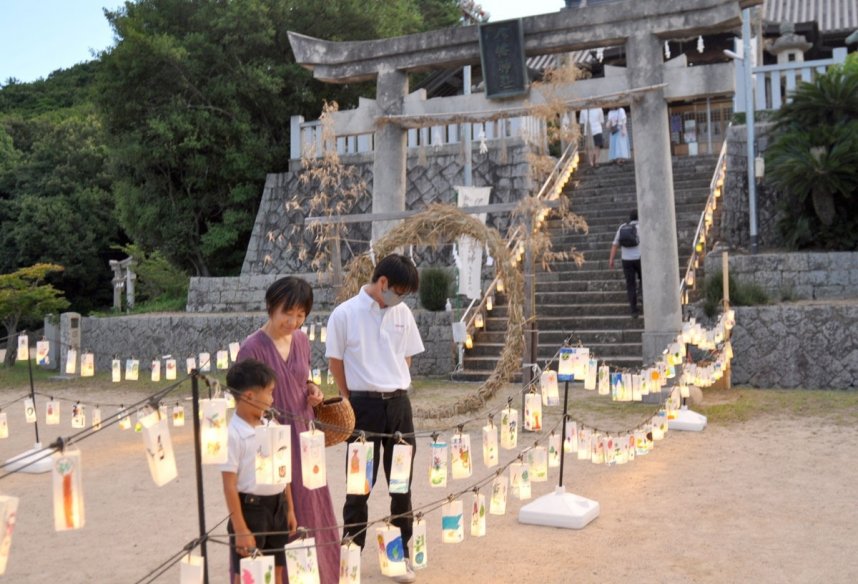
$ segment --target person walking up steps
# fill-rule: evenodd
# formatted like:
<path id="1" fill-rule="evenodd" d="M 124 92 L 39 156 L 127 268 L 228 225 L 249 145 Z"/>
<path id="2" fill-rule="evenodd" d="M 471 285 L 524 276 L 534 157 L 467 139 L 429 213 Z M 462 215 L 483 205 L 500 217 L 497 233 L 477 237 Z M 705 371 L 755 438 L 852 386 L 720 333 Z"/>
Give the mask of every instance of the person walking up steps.
<path id="1" fill-rule="evenodd" d="M 629 221 L 620 225 L 613 240 L 609 260 L 609 268 L 613 269 L 614 261 L 618 248 L 621 248 L 622 265 L 626 283 L 627 293 L 632 318 L 638 318 L 640 314 L 638 307 L 638 298 L 637 289 L 639 280 L 642 294 L 642 279 L 640 237 L 638 227 L 638 211 L 631 211 Z"/>

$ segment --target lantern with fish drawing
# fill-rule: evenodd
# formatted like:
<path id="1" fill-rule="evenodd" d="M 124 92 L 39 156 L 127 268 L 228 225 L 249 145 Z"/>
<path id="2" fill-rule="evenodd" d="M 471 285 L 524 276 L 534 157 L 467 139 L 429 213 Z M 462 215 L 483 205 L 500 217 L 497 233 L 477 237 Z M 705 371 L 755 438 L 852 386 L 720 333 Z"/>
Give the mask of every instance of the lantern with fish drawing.
<path id="1" fill-rule="evenodd" d="M 406 557 L 404 544 L 402 538 L 400 528 L 392 525 L 385 525 L 376 529 L 376 536 L 378 557 L 382 575 L 393 577 L 402 575 L 407 572 L 405 561 Z"/>
<path id="2" fill-rule="evenodd" d="M 450 500 L 442 506 L 442 541 L 445 543 L 458 543 L 464 540 L 463 519 L 463 505 L 461 500 Z"/>

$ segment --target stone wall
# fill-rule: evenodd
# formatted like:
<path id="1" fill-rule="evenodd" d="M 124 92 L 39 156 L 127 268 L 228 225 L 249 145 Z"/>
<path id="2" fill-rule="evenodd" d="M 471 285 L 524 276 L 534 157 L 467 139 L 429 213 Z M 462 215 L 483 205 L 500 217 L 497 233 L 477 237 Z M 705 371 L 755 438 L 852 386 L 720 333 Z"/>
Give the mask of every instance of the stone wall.
<path id="1" fill-rule="evenodd" d="M 143 315 L 111 317 L 85 317 L 80 320 L 81 347 L 95 354 L 97 372 L 110 371 L 113 356 L 120 359 L 137 358 L 141 363 L 141 378 L 148 376 L 151 360 L 170 354 L 177 359 L 180 371 L 185 371 L 185 358 L 209 351 L 214 360 L 216 351 L 227 349 L 230 342 L 239 342 L 262 325 L 266 319 L 264 312 L 246 312 L 248 313 Z M 439 376 L 451 372 L 455 366 L 455 354 L 450 324 L 450 315 L 444 312 L 431 312 L 415 309 L 414 314 L 423 339 L 426 351 L 413 360 L 412 373 L 417 376 Z M 328 321 L 329 311 L 314 311 L 309 321 L 317 324 L 317 338 L 312 344 L 312 366 L 327 370 L 323 344 L 318 338 L 319 326 Z M 66 319 L 61 321 L 61 326 L 68 326 Z"/>
<path id="2" fill-rule="evenodd" d="M 265 310 L 264 296 L 267 289 L 275 280 L 287 275 L 297 276 L 306 280 L 313 286 L 314 298 L 314 312 L 333 308 L 335 297 L 333 289 L 326 284 L 319 284 L 316 273 L 304 274 L 299 273 L 287 274 L 272 274 L 259 275 L 244 275 L 237 277 L 206 278 L 200 277 L 192 277 L 189 284 L 187 311 L 197 313 L 230 312 L 252 312 Z"/>
<path id="3" fill-rule="evenodd" d="M 745 385 L 766 388 L 846 389 L 858 387 L 858 300 L 821 304 L 783 304 L 771 306 L 736 308 L 736 323 L 732 339 L 734 353 L 732 381 L 734 385 Z"/>
<path id="4" fill-rule="evenodd" d="M 826 253 L 765 253 L 754 255 L 731 254 L 729 260 L 731 277 L 735 277 L 738 281 L 754 283 L 762 287 L 774 302 L 782 299 L 793 300 L 858 298 L 858 252 L 828 252 Z M 721 254 L 716 252 L 708 255 L 705 261 L 705 273 L 712 273 L 721 269 Z"/>

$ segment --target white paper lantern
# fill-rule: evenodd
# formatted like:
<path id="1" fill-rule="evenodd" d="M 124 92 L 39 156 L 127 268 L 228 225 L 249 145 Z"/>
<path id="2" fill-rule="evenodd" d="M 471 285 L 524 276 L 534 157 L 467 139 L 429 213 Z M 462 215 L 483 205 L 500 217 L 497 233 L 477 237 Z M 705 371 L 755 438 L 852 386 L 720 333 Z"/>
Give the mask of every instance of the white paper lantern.
<path id="1" fill-rule="evenodd" d="M 199 353 L 198 359 L 199 371 L 204 372 L 210 372 L 212 366 L 210 353 L 206 352 L 201 352 L 203 353 Z"/>
<path id="2" fill-rule="evenodd" d="M 417 516 L 414 521 L 412 528 L 412 534 L 411 543 L 412 541 L 411 558 L 412 568 L 416 570 L 423 569 L 428 566 L 427 523 L 421 516 Z"/>
<path id="3" fill-rule="evenodd" d="M 36 364 L 41 366 L 45 366 L 50 365 L 49 350 L 50 352 L 50 345 L 49 341 L 43 340 L 36 343 Z M 28 337 L 22 337 L 25 339 Z"/>
<path id="4" fill-rule="evenodd" d="M 121 361 L 118 359 L 112 359 L 112 365 L 111 369 L 112 373 L 112 382 L 117 383 L 121 382 L 122 374 Z"/>
<path id="5" fill-rule="evenodd" d="M 499 462 L 499 448 L 498 428 L 490 419 L 488 424 L 482 428 L 482 440 L 484 465 L 488 468 L 496 466 Z"/>
<path id="6" fill-rule="evenodd" d="M 451 471 L 453 479 L 460 479 L 472 476 L 472 461 L 470 441 L 470 435 L 458 432 L 451 437 Z"/>
<path id="7" fill-rule="evenodd" d="M 286 544 L 284 549 L 286 556 L 286 567 L 290 584 L 320 584 L 320 580 L 317 551 L 314 537 L 308 537 Z M 264 579 L 255 582 L 266 583 L 273 580 Z"/>
<path id="8" fill-rule="evenodd" d="M 188 554 L 183 556 L 180 562 L 180 584 L 203 584 L 205 570 L 203 557 L 195 555 Z"/>
<path id="9" fill-rule="evenodd" d="M 326 325 L 322 325 L 320 331 L 319 339 L 321 343 L 326 343 L 327 335 L 327 329 Z"/>
<path id="10" fill-rule="evenodd" d="M 117 415 L 118 419 L 119 419 L 118 426 L 120 429 L 125 430 L 130 429 L 131 425 L 130 417 L 127 412 L 123 405 L 120 405 Z"/>
<path id="11" fill-rule="evenodd" d="M 386 525 L 376 529 L 376 536 L 379 564 L 382 574 L 386 576 L 393 577 L 405 574 L 407 570 L 405 562 L 406 556 L 405 549 L 401 534 L 400 528 L 392 525 Z"/>
<path id="12" fill-rule="evenodd" d="M 566 432 L 564 438 L 564 451 L 567 453 L 576 453 L 578 450 L 578 431 L 576 422 L 567 419 L 566 428 Z"/>
<path id="13" fill-rule="evenodd" d="M 500 438 L 500 443 L 502 448 L 507 449 L 513 449 L 517 447 L 518 425 L 518 410 L 508 407 L 501 411 Z"/>
<path id="14" fill-rule="evenodd" d="M 541 431 L 542 427 L 542 402 L 538 393 L 527 393 L 524 397 L 524 429 L 529 431 L 536 432 Z"/>
<path id="15" fill-rule="evenodd" d="M 548 480 L 548 456 L 546 448 L 542 446 L 536 446 L 528 452 L 528 463 L 530 471 L 530 477 L 532 482 L 544 482 Z"/>
<path id="16" fill-rule="evenodd" d="M 598 370 L 598 391 L 599 395 L 609 395 L 611 390 L 610 383 L 610 369 L 608 365 L 601 365 Z"/>
<path id="17" fill-rule="evenodd" d="M 35 423 L 37 418 L 33 399 L 28 397 L 24 401 L 25 418 L 27 423 Z"/>
<path id="18" fill-rule="evenodd" d="M 548 467 L 559 467 L 561 459 L 562 453 L 561 436 L 555 432 L 551 432 L 548 441 Z"/>
<path id="19" fill-rule="evenodd" d="M 72 408 L 71 426 L 72 428 L 81 429 L 86 427 L 85 406 L 79 403 L 74 404 Z"/>
<path id="20" fill-rule="evenodd" d="M 189 376 L 193 370 L 197 369 L 196 359 L 195 357 L 191 357 L 186 359 L 186 372 Z"/>
<path id="21" fill-rule="evenodd" d="M 320 488 L 326 485 L 325 442 L 324 432 L 316 430 L 312 422 L 309 430 L 299 434 L 301 453 L 302 479 L 305 488 L 310 489 L 315 489 Z"/>
<path id="22" fill-rule="evenodd" d="M 226 411 L 227 407 L 226 400 L 221 398 L 213 399 L 199 399 L 200 410 L 202 417 L 200 438 L 201 442 L 202 464 L 223 464 L 227 462 L 228 456 L 228 432 Z"/>
<path id="23" fill-rule="evenodd" d="M 229 355 L 232 362 L 237 362 L 238 355 L 240 348 L 240 344 L 237 342 L 231 342 L 228 346 L 229 351 Z"/>
<path id="24" fill-rule="evenodd" d="M 448 448 L 446 442 L 434 440 L 431 445 L 430 487 L 444 487 L 447 483 L 447 470 Z"/>
<path id="25" fill-rule="evenodd" d="M 321 369 L 319 368 L 314 368 L 312 371 L 312 381 L 317 385 L 321 386 L 322 382 L 322 376 Z"/>
<path id="26" fill-rule="evenodd" d="M 642 379 L 640 374 L 631 374 L 632 400 L 635 401 L 642 401 L 641 384 Z"/>
<path id="27" fill-rule="evenodd" d="M 622 373 L 622 384 L 621 401 L 628 402 L 633 401 L 632 377 L 631 373 Z"/>
<path id="28" fill-rule="evenodd" d="M 102 413 L 100 408 L 97 406 L 93 409 L 91 419 L 93 429 L 101 429 L 102 419 Z"/>
<path id="29" fill-rule="evenodd" d="M 229 367 L 229 354 L 227 350 L 218 350 L 216 354 L 216 368 L 219 370 L 227 370 Z"/>
<path id="30" fill-rule="evenodd" d="M 8 425 L 7 414 L 4 412 L 0 412 L 0 439 L 8 438 L 9 434 Z"/>
<path id="31" fill-rule="evenodd" d="M 602 438 L 602 446 L 603 452 L 604 462 L 607 466 L 611 466 L 616 463 L 615 456 L 615 445 L 616 441 L 614 437 L 608 435 Z"/>
<path id="32" fill-rule="evenodd" d="M 481 312 L 477 312 L 475 316 L 474 323 L 475 328 L 483 328 L 485 324 L 483 316 Z"/>
<path id="33" fill-rule="evenodd" d="M 350 540 L 346 545 L 342 545 L 340 549 L 340 567 L 338 584 L 360 584 L 360 579 L 361 563 L 360 558 L 361 548 Z"/>
<path id="34" fill-rule="evenodd" d="M 572 361 L 574 379 L 580 381 L 585 381 L 589 366 L 589 349 L 587 348 L 579 347 L 575 349 Z"/>
<path id="35" fill-rule="evenodd" d="M 29 360 L 29 340 L 27 334 L 19 334 L 18 339 L 16 360 L 20 362 Z"/>
<path id="36" fill-rule="evenodd" d="M 557 377 L 559 381 L 573 381 L 574 379 L 573 359 L 574 351 L 571 347 L 561 347 L 559 351 L 558 360 L 558 372 Z"/>
<path id="37" fill-rule="evenodd" d="M 174 427 L 181 427 L 185 425 L 185 411 L 184 407 L 177 403 L 172 410 L 172 419 Z"/>
<path id="38" fill-rule="evenodd" d="M 66 368 L 66 375 L 73 375 L 76 373 L 77 357 L 78 355 L 76 349 L 69 349 L 67 353 Z M 19 347 L 19 356 L 20 354 L 20 345 Z"/>
<path id="39" fill-rule="evenodd" d="M 46 425 L 58 425 L 60 422 L 60 413 L 61 411 L 60 402 L 52 399 L 46 403 Z"/>
<path id="40" fill-rule="evenodd" d="M 151 382 L 159 382 L 161 377 L 161 365 L 160 360 L 152 360 L 150 367 L 151 373 Z"/>
<path id="41" fill-rule="evenodd" d="M 167 419 L 161 417 L 160 412 L 155 411 L 141 419 L 143 440 L 146 451 L 148 466 L 153 480 L 157 486 L 163 486 L 177 477 L 177 468 Z"/>
<path id="42" fill-rule="evenodd" d="M 134 381 L 138 380 L 139 370 L 139 360 L 135 359 L 127 359 L 126 362 L 125 375 L 125 379 L 130 381 Z"/>
<path id="43" fill-rule="evenodd" d="M 499 515 L 505 515 L 508 486 L 508 479 L 506 475 L 498 474 L 494 479 L 492 483 L 489 511 L 490 514 Z"/>
<path id="44" fill-rule="evenodd" d="M 486 533 L 486 517 L 485 496 L 480 493 L 474 493 L 472 501 L 472 510 L 470 530 L 471 537 L 483 537 Z"/>
<path id="45" fill-rule="evenodd" d="M 464 540 L 463 517 L 463 505 L 461 500 L 452 500 L 442 505 L 442 541 L 445 543 L 458 543 Z"/>
<path id="46" fill-rule="evenodd" d="M 591 462 L 594 464 L 602 464 L 605 462 L 603 437 L 600 433 L 593 433 L 591 440 Z"/>
<path id="47" fill-rule="evenodd" d="M 584 427 L 580 427 L 578 437 L 577 460 L 588 460 L 592 458 L 591 447 L 591 434 L 590 430 Z"/>
<path id="48" fill-rule="evenodd" d="M 0 576 L 5 573 L 8 561 L 15 526 L 17 519 L 17 512 L 19 501 L 19 497 L 0 495 Z"/>
<path id="49" fill-rule="evenodd" d="M 554 406 L 560 404 L 558 384 L 557 372 L 553 370 L 547 370 L 542 372 L 540 379 L 540 385 L 543 401 L 543 405 L 548 406 Z"/>
<path id="50" fill-rule="evenodd" d="M 371 477 L 373 445 L 371 442 L 360 441 L 356 441 L 348 444 L 347 453 L 347 494 L 358 495 L 366 495 L 370 493 L 370 483 Z"/>
<path id="51" fill-rule="evenodd" d="M 517 461 L 510 464 L 510 487 L 514 496 L 521 500 L 529 499 L 531 496 L 530 471 L 526 462 Z"/>
<path id="52" fill-rule="evenodd" d="M 584 380 L 584 386 L 585 390 L 595 390 L 597 386 L 598 363 L 596 359 L 589 359 L 586 374 Z"/>
<path id="53" fill-rule="evenodd" d="M 81 371 L 80 373 L 81 377 L 93 377 L 95 373 L 94 356 L 91 352 L 86 352 L 81 354 Z"/>
<path id="54" fill-rule="evenodd" d="M 259 555 L 255 555 L 257 556 L 241 558 L 239 564 L 240 582 L 247 583 L 257 583 L 274 582 L 275 561 L 273 556 Z"/>
<path id="55" fill-rule="evenodd" d="M 392 459 L 391 470 L 389 480 L 389 493 L 401 494 L 408 493 L 410 488 L 410 480 L 413 451 L 412 445 L 407 443 L 394 444 Z"/>
<path id="56" fill-rule="evenodd" d="M 291 458 L 291 426 L 272 423 L 255 427 L 256 441 L 256 485 L 275 485 L 284 487 L 292 481 Z"/>
<path id="57" fill-rule="evenodd" d="M 62 452 L 56 452 L 52 456 L 54 522 L 56 531 L 72 530 L 82 528 L 85 524 L 85 514 L 82 484 L 81 455 L 77 449 L 67 449 Z"/>

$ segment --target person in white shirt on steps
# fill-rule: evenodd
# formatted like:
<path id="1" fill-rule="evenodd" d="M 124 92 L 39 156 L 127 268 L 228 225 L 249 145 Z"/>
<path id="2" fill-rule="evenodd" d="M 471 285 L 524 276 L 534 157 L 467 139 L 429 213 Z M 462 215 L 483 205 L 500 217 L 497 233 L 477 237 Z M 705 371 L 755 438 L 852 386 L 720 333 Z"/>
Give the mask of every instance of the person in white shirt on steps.
<path id="1" fill-rule="evenodd" d="M 642 279 L 640 237 L 638 229 L 638 212 L 635 210 L 630 213 L 629 222 L 622 224 L 618 229 L 612 244 L 609 260 L 609 268 L 613 269 L 617 250 L 621 249 L 622 265 L 626 283 L 627 293 L 632 318 L 638 318 L 640 314 L 638 307 L 638 280 L 640 284 L 642 304 Z"/>

